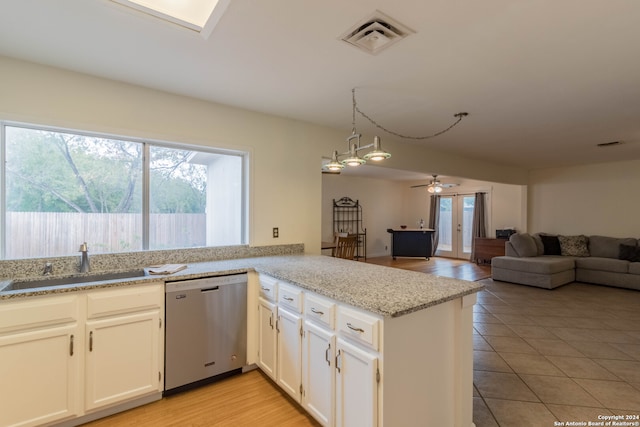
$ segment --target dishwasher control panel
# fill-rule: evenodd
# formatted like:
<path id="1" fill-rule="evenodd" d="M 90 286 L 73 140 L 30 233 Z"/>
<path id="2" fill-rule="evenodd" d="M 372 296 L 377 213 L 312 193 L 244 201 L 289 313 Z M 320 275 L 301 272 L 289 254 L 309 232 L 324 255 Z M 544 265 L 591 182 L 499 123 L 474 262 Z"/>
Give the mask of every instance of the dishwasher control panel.
<path id="1" fill-rule="evenodd" d="M 247 273 L 238 274 L 219 276 L 209 276 L 202 278 L 190 279 L 170 282 L 166 282 L 166 293 L 183 290 L 200 289 L 207 286 L 217 286 L 234 284 L 247 283 Z"/>

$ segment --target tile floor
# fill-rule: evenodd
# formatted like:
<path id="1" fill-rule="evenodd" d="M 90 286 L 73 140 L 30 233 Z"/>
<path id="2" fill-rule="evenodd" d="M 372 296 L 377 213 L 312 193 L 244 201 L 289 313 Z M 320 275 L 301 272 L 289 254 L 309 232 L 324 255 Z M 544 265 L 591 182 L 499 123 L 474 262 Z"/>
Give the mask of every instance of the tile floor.
<path id="1" fill-rule="evenodd" d="M 487 280 L 480 281 L 487 286 L 478 296 L 478 303 L 474 308 L 474 421 L 477 427 L 493 427 L 530 426 L 537 427 L 579 425 L 602 421 L 598 416 L 613 415 L 629 416 L 626 422 L 640 423 L 640 387 L 640 292 L 601 286 L 574 283 L 552 290 L 548 290 Z"/>

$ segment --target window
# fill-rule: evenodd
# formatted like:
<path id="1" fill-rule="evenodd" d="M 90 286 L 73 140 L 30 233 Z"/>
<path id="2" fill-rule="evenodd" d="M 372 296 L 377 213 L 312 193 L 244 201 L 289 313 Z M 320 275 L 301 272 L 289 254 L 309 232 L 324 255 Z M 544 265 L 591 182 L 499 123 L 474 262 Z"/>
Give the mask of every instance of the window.
<path id="1" fill-rule="evenodd" d="M 6 259 L 69 255 L 76 253 L 81 243 L 86 241 L 92 253 L 122 252 L 149 249 L 162 249 L 245 244 L 244 210 L 244 153 L 200 149 L 172 144 L 120 139 L 39 128 L 3 124 L 2 130 L 5 165 L 3 169 L 2 238 L 2 256 Z"/>

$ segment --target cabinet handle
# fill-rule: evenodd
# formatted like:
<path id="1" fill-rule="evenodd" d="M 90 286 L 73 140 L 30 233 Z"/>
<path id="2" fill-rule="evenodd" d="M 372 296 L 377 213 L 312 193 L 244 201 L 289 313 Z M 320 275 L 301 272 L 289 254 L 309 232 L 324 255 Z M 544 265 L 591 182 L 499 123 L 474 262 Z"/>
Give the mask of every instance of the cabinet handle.
<path id="1" fill-rule="evenodd" d="M 279 327 L 279 319 L 280 321 L 279 317 L 276 321 L 275 325 L 276 329 L 276 331 L 279 333 L 280 332 Z"/>
<path id="2" fill-rule="evenodd" d="M 325 358 L 329 366 L 330 366 L 329 353 L 331 347 L 329 342 L 328 347 L 325 352 Z"/>
<path id="3" fill-rule="evenodd" d="M 284 299 L 290 302 L 292 302 L 294 299 L 290 297 L 285 296 L 284 298 L 283 296 Z"/>
<path id="4" fill-rule="evenodd" d="M 90 332 L 89 341 L 89 351 L 92 352 L 93 348 L 93 331 Z"/>
<path id="5" fill-rule="evenodd" d="M 270 292 L 271 289 L 263 286 L 261 286 L 261 289 L 266 292 Z"/>
<path id="6" fill-rule="evenodd" d="M 273 329 L 273 315 L 270 315 L 269 322 L 271 329 Z"/>
<path id="7" fill-rule="evenodd" d="M 341 354 L 341 350 L 338 350 L 338 351 L 336 355 L 336 369 L 339 374 L 341 371 L 341 367 L 339 362 Z"/>
<path id="8" fill-rule="evenodd" d="M 347 327 L 352 330 L 358 332 L 363 333 L 365 332 L 362 328 L 354 327 L 351 323 L 347 323 Z"/>
<path id="9" fill-rule="evenodd" d="M 316 309 L 312 307 L 311 310 L 312 313 L 317 314 L 321 316 L 324 315 L 324 312 L 317 310 Z"/>
<path id="10" fill-rule="evenodd" d="M 74 354 L 74 334 L 70 335 L 70 345 L 69 350 L 70 356 L 73 356 Z"/>

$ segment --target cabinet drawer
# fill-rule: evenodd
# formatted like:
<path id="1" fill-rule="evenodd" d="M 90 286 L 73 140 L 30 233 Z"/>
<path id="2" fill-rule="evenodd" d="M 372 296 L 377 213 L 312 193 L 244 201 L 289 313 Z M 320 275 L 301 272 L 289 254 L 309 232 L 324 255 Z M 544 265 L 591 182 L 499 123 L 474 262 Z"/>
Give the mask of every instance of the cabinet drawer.
<path id="1" fill-rule="evenodd" d="M 278 280 L 269 276 L 261 275 L 259 276 L 260 288 L 260 296 L 271 301 L 276 301 L 278 292 Z"/>
<path id="2" fill-rule="evenodd" d="M 349 308 L 338 306 L 337 325 L 337 330 L 343 336 L 364 344 L 372 348 L 377 351 L 379 344 L 379 326 L 380 320 L 374 317 Z"/>
<path id="3" fill-rule="evenodd" d="M 331 301 L 316 295 L 306 293 L 305 296 L 304 313 L 307 319 L 310 319 L 331 329 L 335 329 L 335 303 Z"/>
<path id="4" fill-rule="evenodd" d="M 37 328 L 75 322 L 79 320 L 79 310 L 78 297 L 74 295 L 72 296 L 50 296 L 39 298 L 28 298 L 22 301 L 8 300 L 0 302 L 0 333 Z"/>
<path id="5" fill-rule="evenodd" d="M 87 294 L 87 316 L 89 319 L 93 318 L 138 311 L 154 309 L 161 309 L 163 305 L 164 294 L 163 287 L 160 283 L 156 285 L 148 285 L 125 287 L 127 286 L 111 290 L 91 292 Z"/>
<path id="6" fill-rule="evenodd" d="M 282 283 L 279 283 L 278 290 L 278 303 L 279 305 L 288 307 L 294 310 L 298 313 L 302 313 L 302 292 L 300 289 L 293 286 Z"/>

